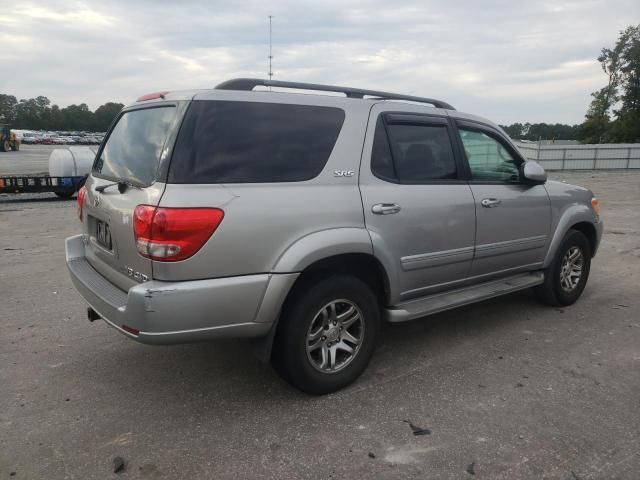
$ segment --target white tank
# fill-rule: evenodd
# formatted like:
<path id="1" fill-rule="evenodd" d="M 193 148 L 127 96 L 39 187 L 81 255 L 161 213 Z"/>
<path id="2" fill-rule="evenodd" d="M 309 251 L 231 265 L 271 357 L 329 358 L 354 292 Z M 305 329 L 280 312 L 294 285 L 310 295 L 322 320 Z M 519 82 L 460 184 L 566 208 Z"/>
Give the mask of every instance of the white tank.
<path id="1" fill-rule="evenodd" d="M 49 159 L 49 175 L 55 177 L 66 177 L 83 176 L 90 173 L 94 160 L 96 152 L 96 147 L 72 146 L 71 147 L 54 149 L 51 153 Z"/>

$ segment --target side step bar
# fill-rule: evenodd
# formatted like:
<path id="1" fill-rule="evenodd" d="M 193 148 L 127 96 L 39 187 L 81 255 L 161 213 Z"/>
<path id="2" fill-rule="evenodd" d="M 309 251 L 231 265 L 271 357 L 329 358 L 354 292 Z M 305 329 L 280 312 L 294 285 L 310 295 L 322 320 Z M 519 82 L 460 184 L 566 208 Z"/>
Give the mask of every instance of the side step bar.
<path id="1" fill-rule="evenodd" d="M 544 280 L 544 274 L 540 272 L 531 272 L 512 276 L 484 283 L 408 301 L 389 308 L 385 309 L 384 314 L 387 320 L 391 322 L 403 322 L 488 299 L 505 294 L 542 284 Z"/>

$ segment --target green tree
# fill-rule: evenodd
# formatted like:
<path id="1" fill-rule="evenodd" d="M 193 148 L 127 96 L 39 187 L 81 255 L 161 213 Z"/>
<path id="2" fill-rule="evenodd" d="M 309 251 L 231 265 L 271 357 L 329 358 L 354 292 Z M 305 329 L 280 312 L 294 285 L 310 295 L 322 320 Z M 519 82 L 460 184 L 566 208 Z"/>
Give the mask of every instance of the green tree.
<path id="1" fill-rule="evenodd" d="M 98 107 L 94 113 L 93 127 L 94 131 L 102 132 L 106 131 L 112 122 L 125 105 L 119 103 L 109 102 Z"/>
<path id="2" fill-rule="evenodd" d="M 72 104 L 60 110 L 64 126 L 64 130 L 72 130 L 87 131 L 92 129 L 93 121 L 93 113 L 91 112 L 86 104 L 83 103 L 79 105 Z"/>
<path id="3" fill-rule="evenodd" d="M 0 122 L 7 124 L 12 125 L 15 119 L 15 108 L 17 104 L 17 100 L 15 96 L 11 95 L 4 94 L 0 94 Z"/>
<path id="4" fill-rule="evenodd" d="M 593 99 L 585 116 L 585 121 L 580 128 L 579 137 L 584 143 L 618 142 L 632 142 L 640 138 L 640 25 L 628 27 L 620 33 L 617 41 L 613 49 L 604 48 L 598 58 L 603 70 L 607 75 L 608 81 L 606 86 L 592 94 Z M 622 105 L 618 111 L 612 111 L 617 104 Z M 612 113 L 616 118 L 611 121 Z"/>
<path id="5" fill-rule="evenodd" d="M 44 129 L 48 126 L 43 121 L 46 116 L 45 112 L 50 102 L 46 97 L 38 96 L 40 97 L 29 99 L 21 99 L 15 107 L 15 114 L 14 127 L 21 129 Z"/>
<path id="6" fill-rule="evenodd" d="M 510 137 L 515 139 L 519 139 L 523 137 L 523 125 L 520 123 L 515 123 L 510 125 L 506 126 L 501 125 L 501 127 L 509 136 Z"/>

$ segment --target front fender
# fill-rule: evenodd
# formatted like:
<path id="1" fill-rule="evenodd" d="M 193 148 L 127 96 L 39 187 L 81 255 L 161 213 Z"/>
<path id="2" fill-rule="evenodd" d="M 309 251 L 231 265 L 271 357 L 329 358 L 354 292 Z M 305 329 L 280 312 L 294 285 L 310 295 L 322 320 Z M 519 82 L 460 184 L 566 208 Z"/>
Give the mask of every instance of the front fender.
<path id="1" fill-rule="evenodd" d="M 597 217 L 594 211 L 587 205 L 580 203 L 575 203 L 567 206 L 564 210 L 560 212 L 553 236 L 543 263 L 543 268 L 547 268 L 552 262 L 561 243 L 565 236 L 572 226 L 582 222 L 590 223 L 596 228 L 597 238 L 596 246 L 600 239 L 602 232 L 602 224 Z"/>
<path id="2" fill-rule="evenodd" d="M 299 239 L 289 246 L 278 259 L 273 269 L 273 273 L 281 273 L 300 272 L 315 262 L 329 257 L 343 254 L 358 253 L 373 254 L 373 247 L 367 230 L 363 228 L 346 227 L 319 231 L 311 233 Z"/>

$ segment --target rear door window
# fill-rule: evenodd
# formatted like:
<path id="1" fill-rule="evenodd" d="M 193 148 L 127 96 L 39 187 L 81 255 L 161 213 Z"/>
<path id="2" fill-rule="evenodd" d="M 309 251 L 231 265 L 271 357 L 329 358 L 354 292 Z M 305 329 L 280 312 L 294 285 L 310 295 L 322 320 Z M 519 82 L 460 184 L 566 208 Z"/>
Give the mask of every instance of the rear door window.
<path id="1" fill-rule="evenodd" d="M 457 179 L 457 169 L 447 124 L 417 124 L 398 123 L 385 125 L 383 119 L 379 118 L 375 133 L 372 156 L 372 170 L 375 175 L 383 179 L 403 183 L 416 183 L 452 179 Z"/>
<path id="2" fill-rule="evenodd" d="M 156 175 L 161 154 L 174 123 L 177 109 L 173 106 L 165 106 L 128 111 L 122 115 L 108 136 L 106 143 L 94 165 L 93 172 L 108 179 L 129 181 L 144 186 L 152 184 L 156 179 Z"/>
<path id="3" fill-rule="evenodd" d="M 248 102 L 214 101 L 193 101 L 185 117 L 174 150 L 168 177 L 170 183 L 251 183 L 304 181 L 316 177 L 323 169 L 335 145 L 345 117 L 344 111 L 338 108 L 300 105 Z"/>

